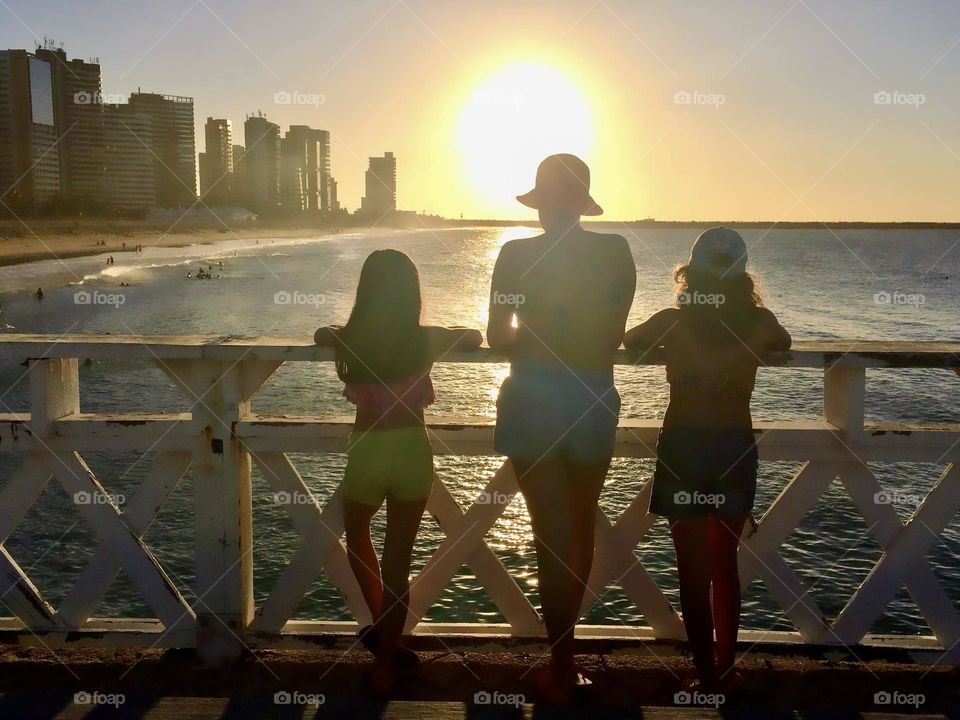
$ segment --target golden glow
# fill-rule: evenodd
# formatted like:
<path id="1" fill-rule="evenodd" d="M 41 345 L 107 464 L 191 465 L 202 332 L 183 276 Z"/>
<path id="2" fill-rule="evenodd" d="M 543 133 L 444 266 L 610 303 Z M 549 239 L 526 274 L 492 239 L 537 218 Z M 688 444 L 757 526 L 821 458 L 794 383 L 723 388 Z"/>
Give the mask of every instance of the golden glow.
<path id="1" fill-rule="evenodd" d="M 569 152 L 588 160 L 593 144 L 593 125 L 589 103 L 581 90 L 568 76 L 551 66 L 538 63 L 521 63 L 507 66 L 494 73 L 479 85 L 467 102 L 459 118 L 458 141 L 464 170 L 473 190 L 489 203 L 505 209 L 518 208 L 514 197 L 533 186 L 535 168 L 543 158 L 552 153 Z"/>

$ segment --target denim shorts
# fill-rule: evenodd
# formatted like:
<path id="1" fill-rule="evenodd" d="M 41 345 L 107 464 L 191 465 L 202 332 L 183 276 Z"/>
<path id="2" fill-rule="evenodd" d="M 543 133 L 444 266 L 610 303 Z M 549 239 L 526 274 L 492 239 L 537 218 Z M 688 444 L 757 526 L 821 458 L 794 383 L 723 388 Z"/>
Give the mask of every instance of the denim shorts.
<path id="1" fill-rule="evenodd" d="M 530 462 L 557 458 L 586 463 L 608 462 L 613 453 L 620 408 L 620 397 L 614 386 L 612 369 L 608 371 L 573 369 L 560 364 L 526 360 L 513 363 L 510 376 L 503 382 L 497 402 L 497 420 L 494 439 L 495 451 L 512 459 Z"/>

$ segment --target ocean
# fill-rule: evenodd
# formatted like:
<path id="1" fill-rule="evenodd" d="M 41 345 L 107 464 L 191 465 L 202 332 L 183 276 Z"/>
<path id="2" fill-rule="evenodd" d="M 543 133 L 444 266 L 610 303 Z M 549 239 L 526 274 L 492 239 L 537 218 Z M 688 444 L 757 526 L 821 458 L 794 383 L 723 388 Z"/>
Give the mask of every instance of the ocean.
<path id="1" fill-rule="evenodd" d="M 531 227 L 356 232 L 306 239 L 225 240 L 213 245 L 114 253 L 116 265 L 105 265 L 106 255 L 0 268 L 0 326 L 4 332 L 150 334 L 310 337 L 317 326 L 346 321 L 362 261 L 374 249 L 393 246 L 406 252 L 419 265 L 427 323 L 485 327 L 490 275 L 501 244 L 534 233 Z M 838 339 L 960 341 L 960 232 L 949 230 L 823 229 L 743 230 L 765 301 L 797 340 Z M 823 612 L 834 617 L 882 553 L 838 481 L 784 543 L 783 556 L 812 590 Z M 56 482 L 51 483 L 5 545 L 55 607 L 95 549 L 95 538 Z M 876 370 L 867 373 L 867 419 L 912 422 L 960 422 L 960 379 L 950 370 Z M 186 411 L 186 402 L 160 371 L 148 364 L 98 361 L 81 368 L 81 402 L 83 411 Z M 638 286 L 629 325 L 672 303 L 672 267 L 686 258 L 696 230 L 609 228 L 627 236 L 638 268 Z M 347 414 L 332 364 L 288 363 L 254 398 L 254 411 L 302 414 Z M 254 469 L 254 564 L 256 600 L 262 602 L 301 541 L 286 513 Z M 188 475 L 164 507 L 144 538 L 189 601 L 193 601 L 193 547 L 192 480 Z M 752 407 L 757 421 L 820 418 L 822 372 L 809 369 L 761 369 Z M 494 416 L 497 390 L 509 368 L 491 364 L 442 364 L 433 371 L 438 400 L 431 413 Z M 536 563 L 528 517 L 518 496 L 487 536 L 487 541 L 536 605 Z M 423 620 L 489 623 L 503 620 L 467 568 L 462 568 Z M 616 368 L 616 378 L 623 400 L 622 418 L 659 418 L 666 408 L 667 388 L 662 367 Z M 463 506 L 470 503 L 503 459 L 438 457 L 438 473 Z M 109 491 L 131 497 L 154 457 L 96 452 L 85 458 Z M 613 463 L 600 504 L 611 517 L 618 516 L 652 474 L 652 461 L 621 459 Z M 673 551 L 665 523 L 660 520 L 637 548 L 637 555 L 677 605 Z M 954 602 L 960 604 L 960 517 L 955 517 L 927 557 Z M 902 494 L 925 494 L 944 468 L 925 464 L 872 465 L 884 487 Z M 291 458 L 316 496 L 324 503 L 342 477 L 343 456 L 294 454 Z M 762 583 L 756 582 L 744 594 L 743 626 L 780 631 L 793 628 Z M 584 619 L 595 624 L 646 624 L 634 605 L 618 588 L 608 588 Z M 350 618 L 332 584 L 320 579 L 297 609 L 296 618 L 334 620 Z M 928 633 L 927 625 L 904 589 L 885 611 L 873 632 Z M 143 617 L 151 613 L 122 573 L 95 614 Z M 798 469 L 799 463 L 762 463 L 756 511 L 758 518 Z M 0 366 L 0 412 L 28 411 L 21 366 Z M 415 553 L 415 573 L 444 537 L 427 516 Z M 0 453 L 0 483 L 6 483 L 15 460 Z M 77 292 L 104 298 L 115 296 L 112 303 L 77 304 Z M 69 286 L 44 285 L 55 273 L 71 277 Z M 201 265 L 215 276 L 208 281 L 193 278 Z M 29 293 L 42 285 L 47 297 L 40 303 Z M 300 299 L 288 304 L 275 302 L 278 292 Z M 904 520 L 910 509 L 897 507 Z"/>

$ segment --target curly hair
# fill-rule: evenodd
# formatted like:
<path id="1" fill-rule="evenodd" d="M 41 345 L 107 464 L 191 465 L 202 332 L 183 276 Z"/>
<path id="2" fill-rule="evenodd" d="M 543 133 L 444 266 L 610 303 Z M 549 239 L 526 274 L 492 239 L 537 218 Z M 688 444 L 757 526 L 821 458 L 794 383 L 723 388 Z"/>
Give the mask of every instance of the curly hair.
<path id="1" fill-rule="evenodd" d="M 719 304 L 714 304 L 717 308 L 732 311 L 746 307 L 763 307 L 759 279 L 750 273 L 739 273 L 722 276 L 700 270 L 684 263 L 675 268 L 674 277 L 677 293 L 677 305 L 681 308 L 690 308 L 703 306 L 694 299 L 700 297 L 720 298 Z"/>

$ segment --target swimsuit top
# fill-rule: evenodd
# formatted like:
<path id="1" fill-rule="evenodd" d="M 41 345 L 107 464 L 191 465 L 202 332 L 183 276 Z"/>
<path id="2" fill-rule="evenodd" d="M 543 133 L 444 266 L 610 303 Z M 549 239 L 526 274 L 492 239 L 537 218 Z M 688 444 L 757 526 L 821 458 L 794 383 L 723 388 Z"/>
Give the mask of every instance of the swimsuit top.
<path id="1" fill-rule="evenodd" d="M 402 427 L 411 425 L 411 419 L 419 419 L 421 411 L 435 401 L 435 393 L 429 373 L 412 375 L 404 379 L 387 384 L 381 383 L 350 383 L 345 385 L 342 394 L 349 401 L 375 418 L 375 424 L 380 428 Z"/>

